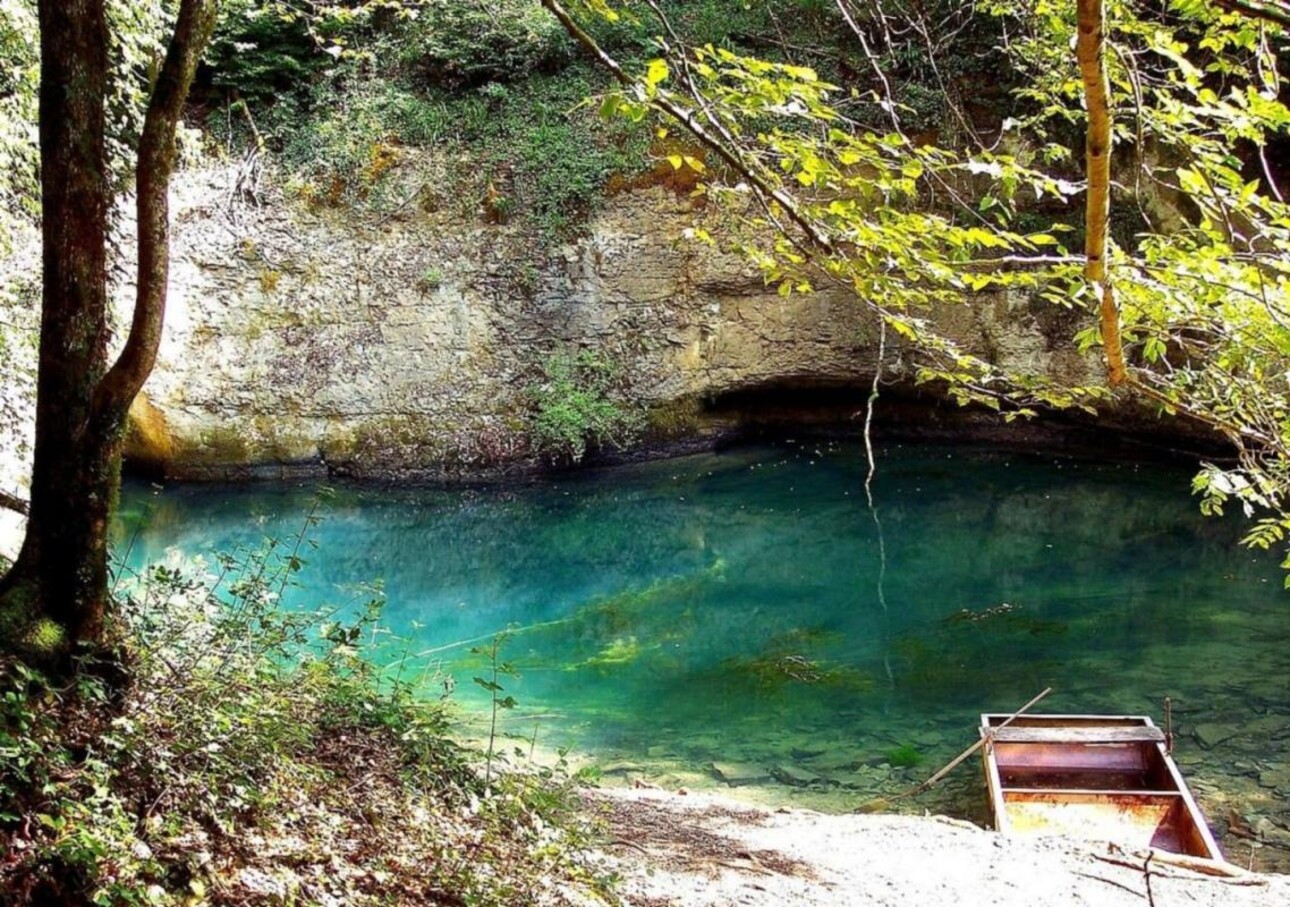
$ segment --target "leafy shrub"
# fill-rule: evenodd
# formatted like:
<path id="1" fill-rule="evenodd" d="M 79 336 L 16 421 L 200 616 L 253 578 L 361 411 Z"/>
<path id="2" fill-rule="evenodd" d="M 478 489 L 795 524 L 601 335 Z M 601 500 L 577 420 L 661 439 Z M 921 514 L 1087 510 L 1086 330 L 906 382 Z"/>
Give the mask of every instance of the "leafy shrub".
<path id="1" fill-rule="evenodd" d="M 493 174 L 505 174 L 504 194 L 514 211 L 526 218 L 541 239 L 549 241 L 565 238 L 604 202 L 607 180 L 615 173 L 633 174 L 643 168 L 648 157 L 649 130 L 646 124 L 632 124 L 620 119 L 606 124 L 584 100 L 601 86 L 592 73 L 581 65 L 574 65 L 555 76 L 534 76 L 522 84 L 479 92 L 488 101 L 489 113 L 476 129 L 462 136 Z"/>
<path id="2" fill-rule="evenodd" d="M 544 381 L 529 389 L 536 410 L 533 422 L 534 445 L 540 454 L 554 461 L 580 462 L 590 447 L 624 447 L 635 438 L 642 424 L 642 415 L 623 402 L 620 386 L 620 372 L 616 364 L 590 351 L 583 351 L 575 355 L 559 352 L 544 363 Z"/>
<path id="3" fill-rule="evenodd" d="M 573 57 L 573 44 L 559 23 L 535 0 L 457 0 L 430 5 L 410 30 L 401 52 L 401 60 L 415 69 L 428 84 L 449 89 L 472 88 L 490 82 L 517 82 L 538 71 L 548 72 L 562 68 Z"/>
<path id="4" fill-rule="evenodd" d="M 411 95 L 396 85 L 378 79 L 356 78 L 347 82 L 327 82 L 317 87 L 309 105 L 316 113 L 304 116 L 293 109 L 279 111 L 274 120 L 275 130 L 283 136 L 282 156 L 292 175 L 293 187 L 306 197 L 334 204 L 341 202 L 358 203 L 371 198 L 398 162 L 400 145 L 406 140 L 428 145 L 440 139 L 451 115 L 441 107 Z"/>
<path id="5" fill-rule="evenodd" d="M 528 207 L 548 236 L 564 233 L 576 218 L 594 209 L 603 196 L 605 182 L 615 169 L 616 154 L 587 142 L 586 132 L 568 123 L 543 123 L 523 132 L 516 162 L 517 173 L 526 184 Z"/>
<path id="6" fill-rule="evenodd" d="M 288 186 L 310 201 L 381 209 L 391 197 L 389 178 L 408 158 L 400 148 L 458 146 L 480 165 L 459 176 L 458 197 L 490 198 L 486 215 L 497 222 L 517 221 L 543 240 L 562 239 L 603 200 L 605 184 L 613 173 L 638 170 L 646 159 L 649 131 L 645 124 L 603 123 L 585 99 L 604 84 L 587 63 L 576 61 L 573 44 L 557 21 L 534 0 L 428 2 L 411 18 L 368 16 L 353 19 L 278 15 L 261 0 L 241 0 L 225 16 L 209 56 L 211 88 L 236 91 L 252 99 L 256 121 L 288 172 Z M 312 33 L 325 28 L 347 48 L 337 58 L 322 52 Z M 240 118 L 218 117 L 208 124 L 218 130 L 241 128 Z"/>
<path id="7" fill-rule="evenodd" d="M 309 31 L 307 20 L 301 17 L 284 17 L 255 0 L 238 0 L 225 5 L 204 59 L 210 68 L 210 84 L 218 89 L 235 90 L 246 98 L 267 101 L 305 85 L 334 60 L 321 52 Z"/>

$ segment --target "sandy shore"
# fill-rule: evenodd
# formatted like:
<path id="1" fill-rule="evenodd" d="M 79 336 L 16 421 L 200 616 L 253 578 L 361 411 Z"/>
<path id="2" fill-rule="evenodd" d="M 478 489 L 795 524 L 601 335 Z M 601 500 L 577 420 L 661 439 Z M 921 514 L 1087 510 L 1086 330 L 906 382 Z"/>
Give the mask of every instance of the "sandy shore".
<path id="1" fill-rule="evenodd" d="M 1096 907 L 1181 907 L 1186 904 L 1219 907 L 1283 907 L 1290 902 L 1290 876 L 1245 873 L 1232 878 L 1206 876 L 1172 866 L 1154 865 L 1148 874 L 1141 869 L 1145 857 L 1103 842 L 1008 838 L 961 821 L 937 817 L 866 815 L 828 815 L 802 810 L 767 811 L 711 794 L 678 794 L 652 790 L 600 790 L 587 795 L 589 808 L 602 814 L 610 834 L 605 860 L 624 877 L 623 890 L 629 903 L 638 907 L 735 907 L 794 905 L 829 907 L 934 907 L 938 905 L 1021 907 L 1092 905 Z"/>

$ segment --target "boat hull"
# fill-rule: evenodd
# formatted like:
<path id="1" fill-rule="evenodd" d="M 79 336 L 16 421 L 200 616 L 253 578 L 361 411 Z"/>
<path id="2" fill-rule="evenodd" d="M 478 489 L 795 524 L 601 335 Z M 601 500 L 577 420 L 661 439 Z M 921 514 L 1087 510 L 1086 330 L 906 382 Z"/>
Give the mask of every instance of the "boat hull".
<path id="1" fill-rule="evenodd" d="M 1224 859 L 1204 819 L 1168 751 L 1164 735 L 1147 716 L 1033 715 L 1019 717 L 1003 728 L 1009 715 L 983 714 L 980 734 L 988 740 L 983 748 L 987 781 L 996 828 L 1002 833 L 1021 835 L 1056 835 L 1113 842 L 1134 850 L 1151 848 L 1213 860 Z"/>

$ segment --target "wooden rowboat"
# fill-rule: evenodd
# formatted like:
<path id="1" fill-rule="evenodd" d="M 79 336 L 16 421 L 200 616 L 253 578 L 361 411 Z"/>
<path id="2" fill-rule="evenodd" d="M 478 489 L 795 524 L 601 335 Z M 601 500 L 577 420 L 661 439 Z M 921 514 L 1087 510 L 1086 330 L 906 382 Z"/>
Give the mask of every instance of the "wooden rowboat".
<path id="1" fill-rule="evenodd" d="M 1004 834 L 1033 835 L 1059 835 L 1111 841 L 1137 849 L 1153 848 L 1213 860 L 1224 859 L 1196 803 L 1167 750 L 1165 734 L 1146 716 L 1024 715 L 1001 727 L 1012 715 L 983 713 L 981 730 L 987 780 L 996 829 Z"/>

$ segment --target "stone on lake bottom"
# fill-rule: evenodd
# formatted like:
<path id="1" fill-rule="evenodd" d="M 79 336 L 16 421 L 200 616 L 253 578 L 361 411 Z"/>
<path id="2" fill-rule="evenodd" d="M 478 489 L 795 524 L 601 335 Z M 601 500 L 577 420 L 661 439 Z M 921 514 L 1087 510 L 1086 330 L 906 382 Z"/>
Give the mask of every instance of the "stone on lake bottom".
<path id="1" fill-rule="evenodd" d="M 640 765 L 636 763 L 627 761 L 617 761 L 605 765 L 601 767 L 601 773 L 606 775 L 617 774 L 639 773 L 644 772 L 644 768 Z"/>
<path id="2" fill-rule="evenodd" d="M 713 774 L 716 778 L 732 786 L 738 786 L 758 783 L 770 780 L 770 773 L 760 765 L 745 763 L 714 761 L 711 766 Z"/>
<path id="3" fill-rule="evenodd" d="M 822 748 L 816 749 L 812 749 L 798 748 L 794 747 L 790 751 L 793 758 L 800 761 L 814 758 L 824 754 L 828 751 Z"/>
<path id="4" fill-rule="evenodd" d="M 1237 737 L 1243 732 L 1241 727 L 1232 725 L 1224 725 L 1212 723 L 1206 723 L 1195 726 L 1193 730 L 1194 736 L 1201 745 L 1207 748 L 1211 748 L 1219 744 Z"/>
<path id="5" fill-rule="evenodd" d="M 804 786 L 825 780 L 821 775 L 795 765 L 787 764 L 778 766 L 772 770 L 773 776 L 783 783 L 798 786 Z"/>
<path id="6" fill-rule="evenodd" d="M 1259 773 L 1259 785 L 1265 788 L 1277 789 L 1284 792 L 1290 797 L 1290 768 L 1281 767 L 1277 768 L 1264 770 Z"/>

